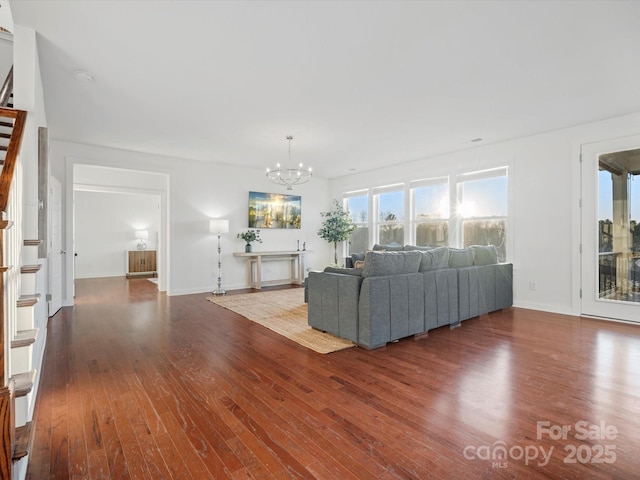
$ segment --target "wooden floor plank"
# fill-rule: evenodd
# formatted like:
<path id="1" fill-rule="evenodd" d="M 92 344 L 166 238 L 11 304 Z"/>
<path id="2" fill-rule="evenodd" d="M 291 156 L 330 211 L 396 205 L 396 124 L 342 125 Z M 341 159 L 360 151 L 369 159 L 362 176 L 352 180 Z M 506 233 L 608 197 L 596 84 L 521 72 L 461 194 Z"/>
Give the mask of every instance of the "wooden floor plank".
<path id="1" fill-rule="evenodd" d="M 459 329 L 439 328 L 420 340 L 406 339 L 372 351 L 355 348 L 326 355 L 317 354 L 205 299 L 206 295 L 165 296 L 145 279 L 108 278 L 78 280 L 75 308 L 64 308 L 49 321 L 46 350 L 34 420 L 35 441 L 29 459 L 28 479 L 62 478 L 121 479 L 146 478 L 197 479 L 350 478 L 354 479 L 441 478 L 572 478 L 635 479 L 640 468 L 640 326 L 622 324 L 514 308 L 464 321 Z M 603 423 L 618 430 L 614 438 L 575 438 L 581 421 L 595 428 Z M 538 422 L 571 428 L 567 438 L 552 438 L 548 432 L 538 432 Z M 504 463 L 482 455 L 501 445 L 509 450 Z M 608 445 L 616 460 L 598 463 L 598 450 Z M 566 463 L 572 447 L 582 455 L 575 463 Z M 535 459 L 516 455 L 526 448 L 539 454 Z M 552 453 L 547 463 L 541 464 L 540 448 Z"/>

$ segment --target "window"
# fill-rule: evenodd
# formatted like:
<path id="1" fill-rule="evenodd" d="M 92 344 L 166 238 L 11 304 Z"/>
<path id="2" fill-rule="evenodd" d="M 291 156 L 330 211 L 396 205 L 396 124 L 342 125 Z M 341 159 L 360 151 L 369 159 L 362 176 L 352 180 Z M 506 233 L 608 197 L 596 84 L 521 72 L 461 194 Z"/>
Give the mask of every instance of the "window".
<path id="1" fill-rule="evenodd" d="M 450 202 L 448 177 L 414 181 L 410 182 L 412 211 L 412 231 L 414 235 L 414 244 L 418 246 L 448 246 L 449 238 L 449 222 Z"/>
<path id="2" fill-rule="evenodd" d="M 400 245 L 404 244 L 404 190 L 403 185 L 396 185 L 392 186 L 374 188 L 374 197 L 377 215 L 377 243 L 386 245 L 396 243 Z"/>
<path id="3" fill-rule="evenodd" d="M 508 167 L 500 167 L 486 170 L 431 178 L 351 192 L 344 195 L 344 205 L 358 229 L 353 233 L 349 247 L 349 254 L 369 249 L 372 243 L 405 245 L 466 247 L 472 245 L 496 245 L 500 262 L 506 261 L 506 244 L 508 189 Z"/>
<path id="4" fill-rule="evenodd" d="M 499 261 L 506 261 L 506 230 L 507 208 L 507 167 L 459 175 L 457 179 L 457 186 L 458 202 L 456 212 L 462 226 L 462 245 L 466 247 L 472 245 L 495 245 L 498 250 Z"/>
<path id="5" fill-rule="evenodd" d="M 348 193 L 344 195 L 344 207 L 349 211 L 351 220 L 359 227 L 352 233 L 348 247 L 348 253 L 363 252 L 369 248 L 369 213 L 368 192 L 366 191 Z"/>

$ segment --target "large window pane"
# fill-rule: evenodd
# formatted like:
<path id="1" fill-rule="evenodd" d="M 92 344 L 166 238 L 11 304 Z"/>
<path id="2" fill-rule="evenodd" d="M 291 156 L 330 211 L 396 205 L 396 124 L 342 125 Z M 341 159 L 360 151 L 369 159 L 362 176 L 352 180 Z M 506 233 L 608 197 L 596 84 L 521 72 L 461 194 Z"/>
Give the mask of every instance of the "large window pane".
<path id="1" fill-rule="evenodd" d="M 369 218 L 369 205 L 368 194 L 352 196 L 345 198 L 346 207 L 350 214 L 352 221 L 359 227 L 352 233 L 348 247 L 348 254 L 359 252 L 363 252 L 369 248 L 369 228 L 368 224 Z"/>
<path id="2" fill-rule="evenodd" d="M 368 220 L 368 195 L 360 195 L 362 196 L 346 197 L 346 207 L 350 214 L 352 221 L 357 224 L 367 224 Z"/>
<path id="3" fill-rule="evenodd" d="M 419 186 L 412 187 L 413 201 L 413 216 L 412 221 L 415 238 L 415 244 L 419 246 L 448 246 L 448 235 L 450 206 L 449 186 L 446 178 L 440 179 L 426 180 L 414 182 Z"/>
<path id="4" fill-rule="evenodd" d="M 449 218 L 449 185 L 446 183 L 442 184 L 432 185 L 414 188 L 414 213 L 416 222 L 434 219 L 445 219 Z"/>
<path id="5" fill-rule="evenodd" d="M 363 227 L 359 226 L 352 234 L 350 240 L 348 250 L 349 254 L 363 252 L 369 249 L 369 229 L 367 225 Z"/>
<path id="6" fill-rule="evenodd" d="M 377 195 L 378 215 L 378 242 L 385 245 L 395 243 L 402 245 L 404 242 L 404 190 L 397 190 L 380 193 Z"/>
<path id="7" fill-rule="evenodd" d="M 506 261 L 506 251 L 505 247 L 506 239 L 506 219 L 484 220 L 478 220 L 468 219 L 463 221 L 464 234 L 464 246 L 467 247 L 473 245 L 496 245 L 498 252 L 498 258 L 500 262 Z"/>
<path id="8" fill-rule="evenodd" d="M 462 183 L 463 190 L 462 203 L 459 208 L 463 217 L 467 218 L 476 217 L 488 217 L 497 216 L 506 217 L 507 213 L 507 176 L 505 176 L 476 180 L 466 181 Z"/>
<path id="9" fill-rule="evenodd" d="M 477 174 L 468 174 L 469 180 L 460 182 L 458 215 L 462 217 L 463 233 L 463 246 L 478 245 L 496 245 L 500 262 L 506 261 L 506 227 L 507 205 L 507 178 L 506 174 L 490 177 L 491 173 L 479 173 Z"/>
<path id="10" fill-rule="evenodd" d="M 448 221 L 440 221 L 442 222 L 418 223 L 416 225 L 416 246 L 448 246 L 448 229 L 449 225 Z"/>

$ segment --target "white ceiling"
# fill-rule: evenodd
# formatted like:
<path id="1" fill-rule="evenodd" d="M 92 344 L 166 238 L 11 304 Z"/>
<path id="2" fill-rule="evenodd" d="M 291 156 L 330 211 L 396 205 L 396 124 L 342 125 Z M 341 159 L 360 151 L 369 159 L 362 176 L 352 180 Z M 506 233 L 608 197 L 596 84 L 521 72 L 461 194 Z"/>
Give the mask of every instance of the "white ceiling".
<path id="1" fill-rule="evenodd" d="M 640 2 L 592 1 L 545 2 L 375 1 L 14 1 L 10 2 L 15 23 L 37 30 L 49 130 L 52 138 L 261 168 L 287 158 L 287 135 L 293 135 L 292 158 L 312 166 L 318 176 L 333 177 L 475 146 L 470 140 L 481 136 L 485 144 L 640 111 Z M 91 82 L 78 81 L 73 72 L 87 70 L 95 79 Z"/>

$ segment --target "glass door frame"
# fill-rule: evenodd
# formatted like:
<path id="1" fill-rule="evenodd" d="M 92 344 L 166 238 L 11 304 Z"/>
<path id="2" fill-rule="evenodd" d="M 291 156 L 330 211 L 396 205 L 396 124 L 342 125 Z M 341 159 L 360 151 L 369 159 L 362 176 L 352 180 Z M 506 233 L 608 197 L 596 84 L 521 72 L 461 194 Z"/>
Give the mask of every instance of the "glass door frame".
<path id="1" fill-rule="evenodd" d="M 598 179 L 599 165 L 599 159 L 601 155 L 640 148 L 640 135 L 625 137 L 581 145 L 581 315 L 640 323 L 640 303 L 599 298 L 599 234 L 598 203 L 599 183 Z"/>

